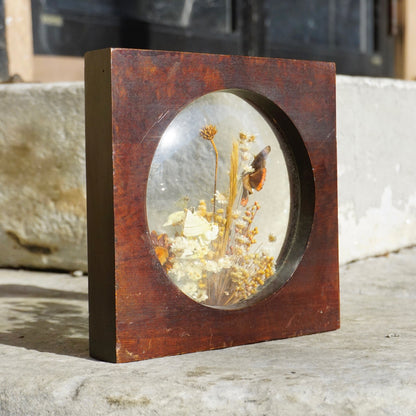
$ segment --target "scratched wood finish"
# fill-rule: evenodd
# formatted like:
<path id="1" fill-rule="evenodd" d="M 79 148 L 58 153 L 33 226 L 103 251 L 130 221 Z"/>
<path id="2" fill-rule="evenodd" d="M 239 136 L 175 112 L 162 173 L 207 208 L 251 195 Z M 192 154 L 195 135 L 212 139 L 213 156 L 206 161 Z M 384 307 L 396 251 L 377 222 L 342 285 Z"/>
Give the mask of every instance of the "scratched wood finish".
<path id="1" fill-rule="evenodd" d="M 332 63 L 142 50 L 108 49 L 87 53 L 86 58 L 86 134 L 90 331 L 90 352 L 93 357 L 111 362 L 124 362 L 219 348 L 328 331 L 339 328 L 338 241 L 335 118 L 335 67 Z M 178 112 L 193 100 L 207 93 L 224 89 L 235 89 L 253 91 L 271 100 L 287 115 L 299 133 L 309 156 L 313 181 L 313 223 L 305 249 L 299 254 L 296 268 L 290 280 L 278 291 L 250 306 L 239 310 L 223 310 L 206 307 L 188 298 L 165 275 L 151 244 L 146 216 L 146 186 L 151 162 L 162 133 Z M 308 167 L 298 166 L 299 171 Z"/>

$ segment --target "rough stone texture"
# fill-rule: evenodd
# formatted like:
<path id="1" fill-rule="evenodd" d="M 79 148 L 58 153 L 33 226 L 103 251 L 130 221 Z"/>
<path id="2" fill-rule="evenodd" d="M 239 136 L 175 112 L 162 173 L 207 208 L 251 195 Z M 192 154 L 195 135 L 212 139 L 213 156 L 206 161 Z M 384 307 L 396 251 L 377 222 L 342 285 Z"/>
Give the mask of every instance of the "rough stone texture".
<path id="1" fill-rule="evenodd" d="M 415 115 L 416 101 L 416 82 L 385 79 L 337 76 L 337 125 L 339 192 L 340 261 L 344 262 L 416 244 L 416 164 L 414 160 L 416 153 L 416 119 Z"/>
<path id="2" fill-rule="evenodd" d="M 416 407 L 416 334 L 414 328 L 414 318 L 416 314 L 416 249 L 406 249 L 397 254 L 355 262 L 341 267 L 342 321 L 339 331 L 226 349 L 118 365 L 100 362 L 88 358 L 86 278 L 44 273 L 0 270 L 0 412 L 1 416 L 18 415 L 184 415 L 368 415 L 413 415 Z"/>
<path id="3" fill-rule="evenodd" d="M 0 265 L 71 270 L 87 268 L 86 251 L 84 132 L 84 95 L 82 83 L 62 83 L 54 84 L 0 85 Z M 342 263 L 416 244 L 416 166 L 412 157 L 416 152 L 415 130 L 416 83 L 393 80 L 337 76 L 337 119 L 339 182 L 340 258 Z"/>
<path id="4" fill-rule="evenodd" d="M 83 83 L 64 83 L 60 84 L 21 84 L 0 86 L 0 266 L 22 266 L 40 268 L 56 268 L 70 270 L 87 268 L 86 253 L 86 226 L 84 120 Z"/>

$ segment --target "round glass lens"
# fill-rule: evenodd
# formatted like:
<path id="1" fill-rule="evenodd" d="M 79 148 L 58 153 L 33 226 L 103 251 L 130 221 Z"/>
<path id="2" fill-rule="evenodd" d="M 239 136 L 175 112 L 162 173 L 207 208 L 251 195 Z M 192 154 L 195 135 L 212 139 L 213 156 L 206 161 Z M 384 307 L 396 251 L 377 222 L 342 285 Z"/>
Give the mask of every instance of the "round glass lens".
<path id="1" fill-rule="evenodd" d="M 218 91 L 202 96 L 187 106 L 175 117 L 162 135 L 152 162 L 147 189 L 147 215 L 149 230 L 156 255 L 167 275 L 180 290 L 195 301 L 211 307 L 222 308 L 235 308 L 256 297 L 271 280 L 277 278 L 279 266 L 277 261 L 285 243 L 290 220 L 291 202 L 290 171 L 280 135 L 267 119 L 249 102 L 230 92 Z"/>

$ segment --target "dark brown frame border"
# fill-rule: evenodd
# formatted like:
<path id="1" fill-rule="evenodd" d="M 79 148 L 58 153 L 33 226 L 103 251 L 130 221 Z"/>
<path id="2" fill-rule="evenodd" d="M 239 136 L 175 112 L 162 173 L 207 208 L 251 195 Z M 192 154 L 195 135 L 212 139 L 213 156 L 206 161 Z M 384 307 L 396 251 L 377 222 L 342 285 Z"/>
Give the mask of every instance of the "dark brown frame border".
<path id="1" fill-rule="evenodd" d="M 86 58 L 86 135 L 90 331 L 90 351 L 92 356 L 108 361 L 123 362 L 250 343 L 332 330 L 339 327 L 337 200 L 335 124 L 335 66 L 330 63 L 156 51 L 108 49 L 87 53 Z M 196 303 L 181 292 L 165 275 L 151 245 L 146 217 L 146 193 L 147 179 L 154 152 L 164 130 L 177 113 L 191 101 L 209 92 L 224 89 L 248 90 L 265 97 L 285 113 L 301 137 L 310 159 L 310 166 L 298 165 L 298 169 L 312 170 L 315 195 L 312 226 L 305 251 L 296 257 L 299 262 L 289 282 L 280 290 L 246 308 L 235 310 L 214 309 Z"/>

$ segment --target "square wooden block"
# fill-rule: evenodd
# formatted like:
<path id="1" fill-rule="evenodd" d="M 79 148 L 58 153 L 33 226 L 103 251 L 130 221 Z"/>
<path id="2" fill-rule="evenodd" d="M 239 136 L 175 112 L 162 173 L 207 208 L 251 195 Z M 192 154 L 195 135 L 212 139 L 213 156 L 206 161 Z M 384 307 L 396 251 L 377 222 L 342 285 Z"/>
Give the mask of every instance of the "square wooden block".
<path id="1" fill-rule="evenodd" d="M 90 352 L 93 357 L 112 362 L 124 362 L 226 347 L 333 330 L 339 327 L 338 247 L 335 117 L 335 66 L 331 63 L 248 57 L 142 50 L 106 49 L 87 53 L 85 70 L 87 189 L 90 331 Z"/>

